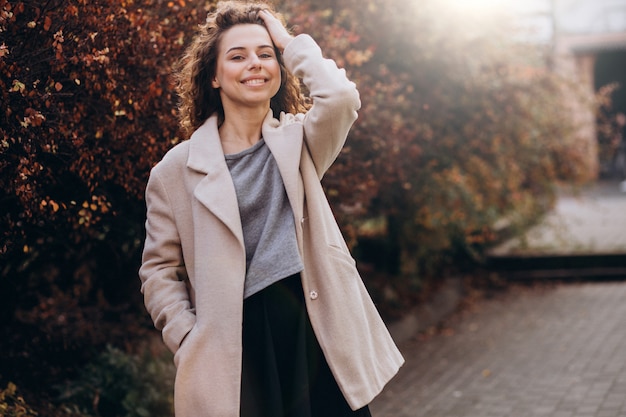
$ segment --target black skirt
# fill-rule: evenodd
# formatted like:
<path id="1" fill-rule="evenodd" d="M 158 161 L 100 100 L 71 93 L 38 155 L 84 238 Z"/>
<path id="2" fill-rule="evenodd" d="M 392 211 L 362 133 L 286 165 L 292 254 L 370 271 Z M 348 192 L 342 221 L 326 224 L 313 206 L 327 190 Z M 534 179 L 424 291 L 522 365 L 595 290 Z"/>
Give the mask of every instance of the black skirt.
<path id="1" fill-rule="evenodd" d="M 339 389 L 315 337 L 308 318 L 299 273 L 280 281 L 249 297 L 244 302 L 243 337 L 243 362 L 241 396 L 241 417 L 341 417 L 346 416 L 371 417 L 368 406 L 356 411 L 351 410 Z"/>

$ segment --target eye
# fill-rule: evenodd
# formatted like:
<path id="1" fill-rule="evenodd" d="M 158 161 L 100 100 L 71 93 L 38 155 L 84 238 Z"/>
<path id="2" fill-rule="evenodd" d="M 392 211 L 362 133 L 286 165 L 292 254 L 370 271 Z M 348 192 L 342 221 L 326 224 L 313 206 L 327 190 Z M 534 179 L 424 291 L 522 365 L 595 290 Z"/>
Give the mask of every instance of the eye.
<path id="1" fill-rule="evenodd" d="M 239 61 L 245 59 L 245 57 L 241 55 L 234 55 L 229 58 L 234 61 Z"/>
<path id="2" fill-rule="evenodd" d="M 276 56 L 274 51 L 273 48 L 267 47 L 263 47 L 258 50 L 258 57 L 262 59 L 271 59 L 275 57 Z"/>

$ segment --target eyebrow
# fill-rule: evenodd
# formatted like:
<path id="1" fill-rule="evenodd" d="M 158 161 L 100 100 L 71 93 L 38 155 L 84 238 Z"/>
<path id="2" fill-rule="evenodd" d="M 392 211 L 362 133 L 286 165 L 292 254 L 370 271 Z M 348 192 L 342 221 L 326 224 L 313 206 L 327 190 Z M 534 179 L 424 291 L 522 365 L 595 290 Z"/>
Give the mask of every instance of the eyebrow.
<path id="1" fill-rule="evenodd" d="M 227 54 L 233 51 L 243 50 L 248 49 L 242 46 L 235 46 L 237 47 L 233 47 L 227 50 L 226 53 Z M 269 48 L 273 50 L 274 49 L 273 45 L 260 45 L 255 48 L 257 49 L 262 49 Z"/>

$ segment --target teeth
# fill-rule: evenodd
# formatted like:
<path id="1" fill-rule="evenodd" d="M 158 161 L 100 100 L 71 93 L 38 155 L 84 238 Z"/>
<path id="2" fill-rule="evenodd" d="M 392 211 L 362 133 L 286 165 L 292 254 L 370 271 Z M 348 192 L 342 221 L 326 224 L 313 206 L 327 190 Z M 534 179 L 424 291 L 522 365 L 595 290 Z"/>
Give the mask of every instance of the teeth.
<path id="1" fill-rule="evenodd" d="M 252 79 L 245 81 L 246 86 L 247 85 L 256 85 L 263 84 L 265 81 L 262 79 Z"/>

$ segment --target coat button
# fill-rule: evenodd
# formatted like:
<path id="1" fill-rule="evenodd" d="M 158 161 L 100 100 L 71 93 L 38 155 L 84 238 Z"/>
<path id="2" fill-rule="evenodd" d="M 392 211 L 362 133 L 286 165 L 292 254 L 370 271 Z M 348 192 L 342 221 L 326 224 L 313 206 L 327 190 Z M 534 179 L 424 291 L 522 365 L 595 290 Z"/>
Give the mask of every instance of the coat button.
<path id="1" fill-rule="evenodd" d="M 310 291 L 310 297 L 312 300 L 316 300 L 318 298 L 318 294 L 317 291 Z"/>

